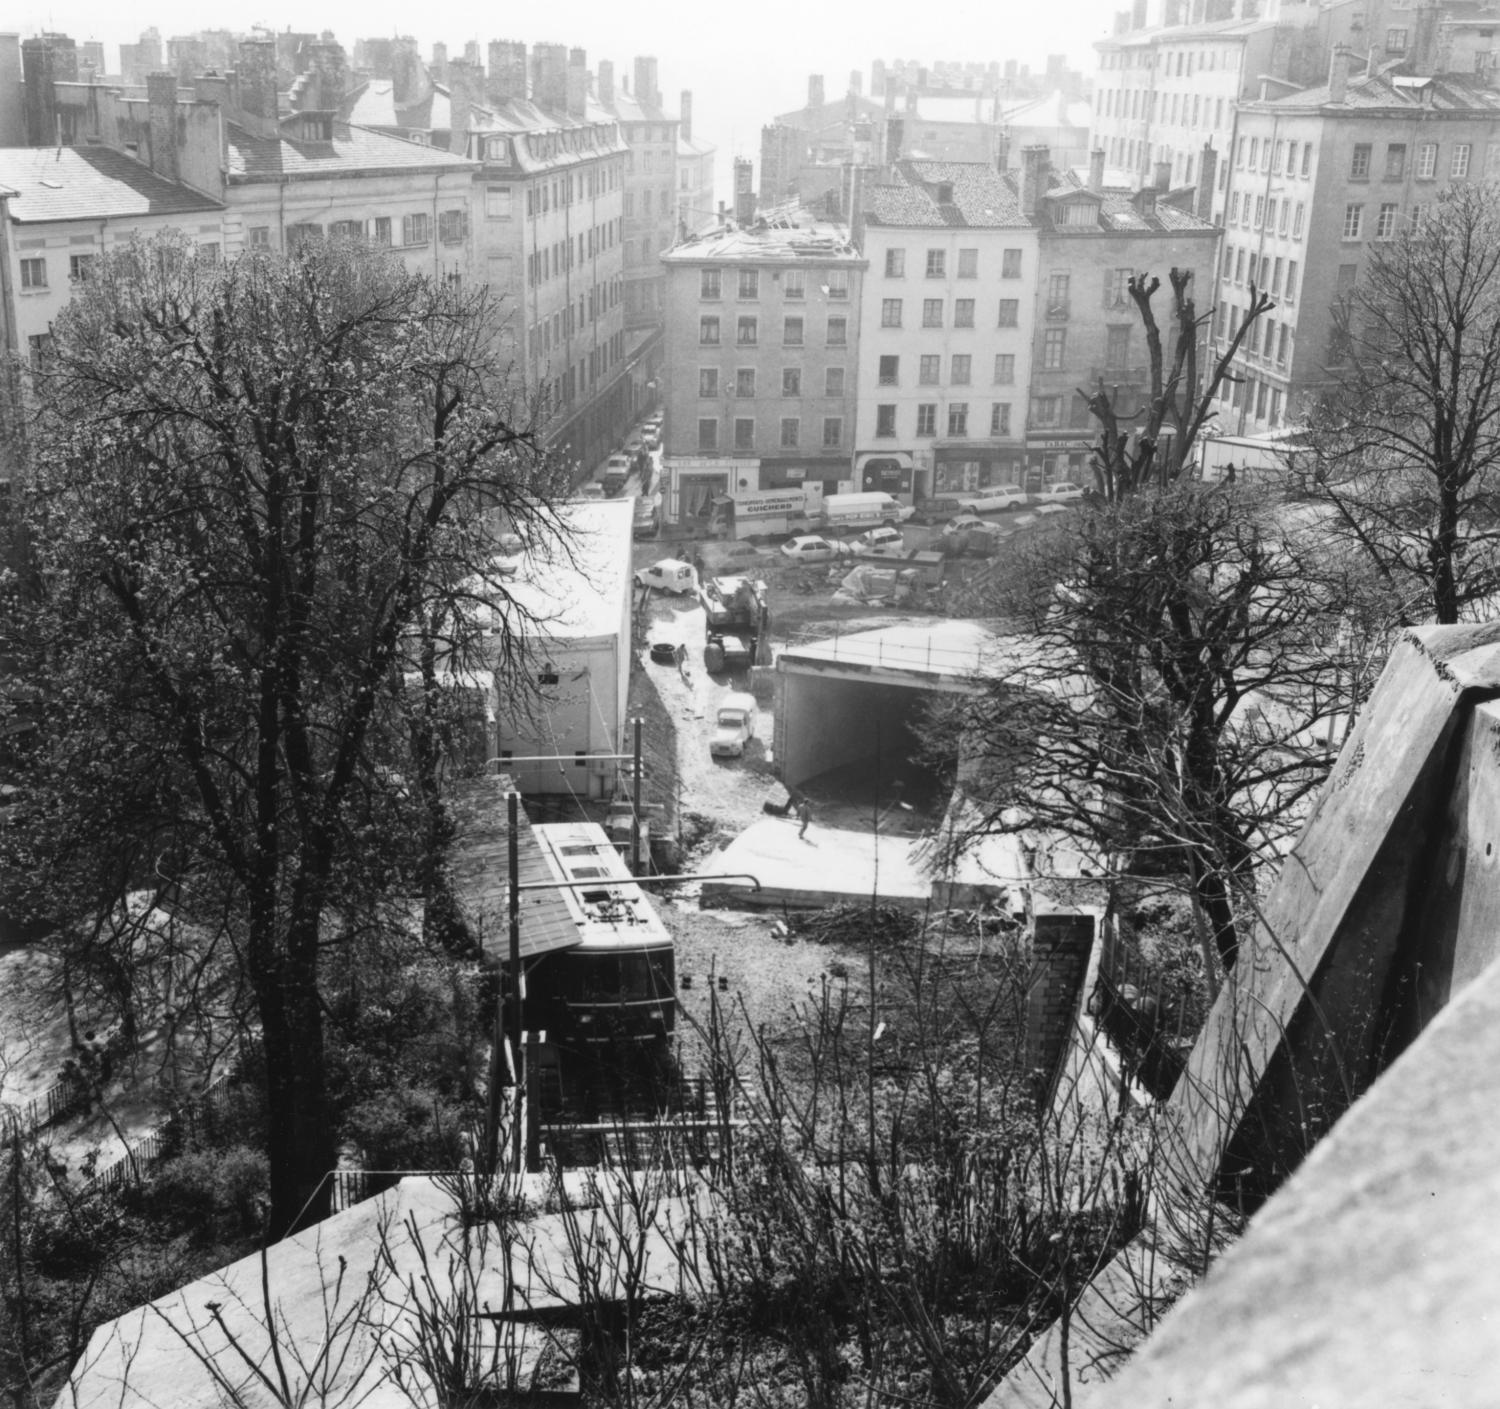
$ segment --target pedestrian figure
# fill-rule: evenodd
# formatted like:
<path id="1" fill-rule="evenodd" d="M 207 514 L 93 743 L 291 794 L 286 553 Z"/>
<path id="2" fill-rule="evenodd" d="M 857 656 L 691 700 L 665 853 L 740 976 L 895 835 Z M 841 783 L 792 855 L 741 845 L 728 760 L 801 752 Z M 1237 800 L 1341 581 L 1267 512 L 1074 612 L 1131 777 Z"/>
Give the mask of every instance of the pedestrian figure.
<path id="1" fill-rule="evenodd" d="M 679 643 L 676 649 L 675 658 L 680 677 L 685 684 L 689 684 L 690 680 L 686 667 L 688 656 L 688 650 L 685 643 Z"/>
<path id="2" fill-rule="evenodd" d="M 797 813 L 800 823 L 798 835 L 800 840 L 804 838 L 812 817 L 812 809 L 804 796 L 797 803 Z"/>

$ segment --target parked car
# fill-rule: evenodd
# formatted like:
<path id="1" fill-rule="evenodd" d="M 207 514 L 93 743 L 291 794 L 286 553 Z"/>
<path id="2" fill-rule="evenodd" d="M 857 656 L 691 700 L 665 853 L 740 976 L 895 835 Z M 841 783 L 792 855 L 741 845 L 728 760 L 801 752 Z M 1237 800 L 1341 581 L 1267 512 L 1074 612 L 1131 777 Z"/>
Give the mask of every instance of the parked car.
<path id="1" fill-rule="evenodd" d="M 706 542 L 698 552 L 709 574 L 716 574 L 730 570 L 738 571 L 746 569 L 759 561 L 762 556 L 761 552 L 750 543 L 738 541 Z"/>
<path id="2" fill-rule="evenodd" d="M 1004 484 L 961 495 L 964 511 L 972 513 L 999 511 L 1025 506 L 1028 501 L 1027 493 L 1019 484 Z"/>
<path id="3" fill-rule="evenodd" d="M 664 559 L 648 567 L 638 570 L 635 575 L 636 582 L 642 586 L 676 594 L 696 594 L 698 587 L 697 572 L 691 564 L 674 559 Z"/>
<path id="4" fill-rule="evenodd" d="M 901 558 L 905 556 L 907 551 L 904 535 L 899 529 L 887 525 L 861 533 L 849 541 L 856 553 L 872 556 Z"/>
<path id="5" fill-rule="evenodd" d="M 710 754 L 715 757 L 735 757 L 742 756 L 749 741 L 754 737 L 757 718 L 757 706 L 753 694 L 738 692 L 727 695 L 717 710 L 715 730 L 710 742 Z"/>
<path id="6" fill-rule="evenodd" d="M 624 488 L 629 476 L 631 465 L 629 456 L 618 453 L 608 457 L 602 479 L 605 494 L 611 497 L 620 493 Z"/>
<path id="7" fill-rule="evenodd" d="M 790 539 L 781 545 L 780 552 L 789 560 L 800 563 L 819 563 L 833 561 L 848 555 L 849 549 L 845 544 L 814 535 L 801 535 Z"/>
<path id="8" fill-rule="evenodd" d="M 1085 487 L 1073 482 L 1057 482 L 1046 487 L 1031 497 L 1035 504 L 1051 504 L 1072 502 L 1084 499 L 1088 492 Z"/>
<path id="9" fill-rule="evenodd" d="M 657 537 L 660 526 L 660 516 L 659 501 L 655 496 L 638 498 L 635 505 L 633 525 L 633 536 L 637 539 Z"/>
<path id="10" fill-rule="evenodd" d="M 956 516 L 943 525 L 941 532 L 944 537 L 951 537 L 955 535 L 988 528 L 987 522 L 973 513 L 963 513 Z"/>
<path id="11" fill-rule="evenodd" d="M 647 427 L 643 433 L 643 443 L 645 450 L 654 451 L 660 449 L 661 442 L 659 427 Z"/>

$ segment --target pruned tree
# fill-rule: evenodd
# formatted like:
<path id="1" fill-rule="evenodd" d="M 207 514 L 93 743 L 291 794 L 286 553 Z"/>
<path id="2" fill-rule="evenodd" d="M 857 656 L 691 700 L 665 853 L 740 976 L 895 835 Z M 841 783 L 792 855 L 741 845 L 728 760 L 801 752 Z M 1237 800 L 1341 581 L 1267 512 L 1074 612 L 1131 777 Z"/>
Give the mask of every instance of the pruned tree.
<path id="1" fill-rule="evenodd" d="M 491 339 L 498 320 L 485 292 L 459 293 L 356 246 L 314 243 L 283 258 L 256 251 L 215 269 L 170 241 L 135 245 L 102 261 L 56 324 L 53 359 L 39 378 L 25 503 L 38 590 L 19 612 L 10 645 L 46 700 L 46 724 L 27 766 L 32 825 L 4 839 L 31 906 L 67 932 L 86 933 L 96 916 L 125 914 L 130 892 L 145 887 L 206 930 L 232 959 L 264 1048 L 274 1237 L 322 1214 L 336 1155 L 324 1063 L 324 964 L 341 940 L 406 921 L 410 897 L 442 881 L 428 851 L 442 830 L 432 787 L 453 697 L 437 676 L 516 663 L 530 625 L 491 566 L 497 517 L 530 533 L 553 529 L 554 472 L 514 408 Z"/>
<path id="2" fill-rule="evenodd" d="M 1460 184 L 1446 191 L 1394 239 L 1367 244 L 1362 277 L 1336 306 L 1328 390 L 1312 407 L 1305 440 L 1316 495 L 1330 506 L 1327 531 L 1350 542 L 1381 574 L 1394 613 L 1402 625 L 1429 618 L 1446 625 L 1485 612 L 1500 586 L 1500 187 Z"/>
<path id="3" fill-rule="evenodd" d="M 1252 285 L 1246 318 L 1203 376 L 1198 363 L 1201 329 L 1187 272 L 1173 269 L 1169 345 L 1152 311 L 1159 279 L 1138 275 L 1129 285 L 1150 349 L 1151 384 L 1142 406 L 1132 412 L 1101 384 L 1088 400 L 1101 432 L 1093 457 L 1098 496 L 1064 532 L 1032 538 L 1001 577 L 992 606 L 1015 632 L 972 696 L 947 703 L 938 719 L 938 752 L 960 758 L 961 779 L 979 804 L 949 842 L 956 851 L 988 831 L 1030 832 L 1077 839 L 1114 869 L 1147 869 L 1184 876 L 1207 929 L 1207 968 L 1233 965 L 1239 940 L 1235 892 L 1250 883 L 1256 860 L 1269 855 L 1331 763 L 1333 724 L 1349 706 L 1351 636 L 1337 630 L 1347 586 L 1310 545 L 1242 486 L 1201 484 L 1190 472 L 1192 451 L 1243 341 L 1274 302 Z"/>

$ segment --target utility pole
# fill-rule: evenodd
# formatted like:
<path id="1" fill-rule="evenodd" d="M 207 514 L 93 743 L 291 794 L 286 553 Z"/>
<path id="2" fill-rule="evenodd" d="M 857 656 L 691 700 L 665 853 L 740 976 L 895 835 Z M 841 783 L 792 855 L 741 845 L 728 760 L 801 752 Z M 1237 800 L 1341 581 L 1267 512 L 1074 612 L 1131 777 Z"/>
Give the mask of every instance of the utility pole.
<path id="1" fill-rule="evenodd" d="M 633 762 L 632 785 L 633 789 L 630 868 L 633 875 L 639 875 L 641 870 L 642 740 L 643 718 L 637 715 L 633 720 Z"/>

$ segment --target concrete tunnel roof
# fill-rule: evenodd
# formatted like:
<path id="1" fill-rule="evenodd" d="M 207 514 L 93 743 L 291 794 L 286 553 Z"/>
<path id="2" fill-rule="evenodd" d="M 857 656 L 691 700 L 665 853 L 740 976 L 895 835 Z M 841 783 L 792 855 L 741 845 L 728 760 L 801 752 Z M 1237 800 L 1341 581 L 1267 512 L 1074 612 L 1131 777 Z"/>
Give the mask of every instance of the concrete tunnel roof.
<path id="1" fill-rule="evenodd" d="M 820 639 L 782 649 L 777 661 L 785 668 L 794 669 L 799 665 L 812 666 L 823 674 L 847 672 L 852 675 L 903 675 L 911 677 L 913 685 L 940 682 L 956 684 L 990 672 L 1005 654 L 1005 639 L 981 623 L 964 620 L 940 620 L 912 622 Z M 829 665 L 841 668 L 828 673 Z"/>

